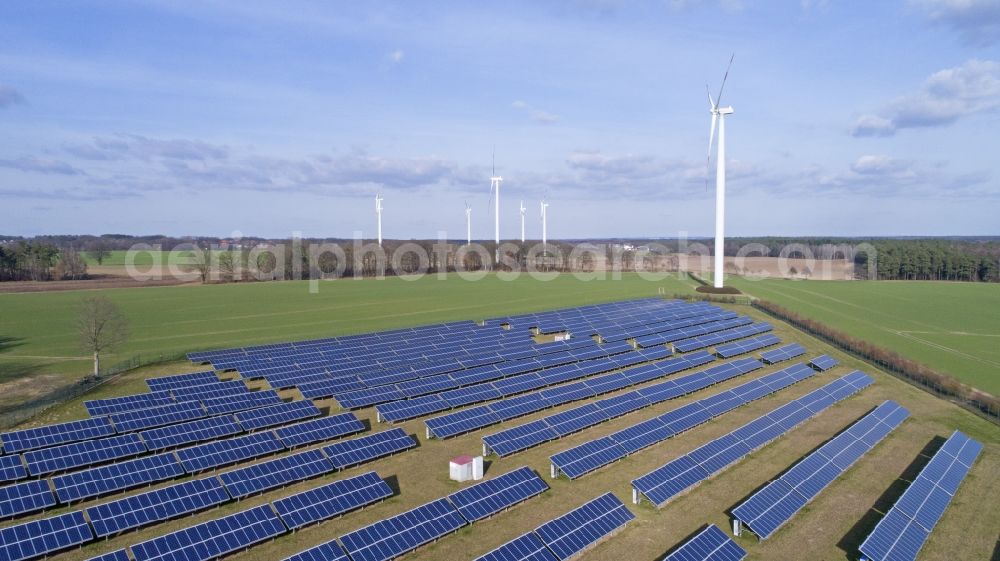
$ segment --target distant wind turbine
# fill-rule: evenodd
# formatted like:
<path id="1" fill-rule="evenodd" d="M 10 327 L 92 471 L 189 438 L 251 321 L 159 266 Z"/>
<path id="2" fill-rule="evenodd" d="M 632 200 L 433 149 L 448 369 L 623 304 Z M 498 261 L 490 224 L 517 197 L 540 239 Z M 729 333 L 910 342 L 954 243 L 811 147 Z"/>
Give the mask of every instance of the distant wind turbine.
<path id="1" fill-rule="evenodd" d="M 496 245 L 495 252 L 495 263 L 499 263 L 499 257 L 500 235 L 499 231 L 500 213 L 500 186 L 502 181 L 501 177 L 496 175 L 495 168 L 495 151 L 494 149 L 493 158 L 493 172 L 491 178 L 491 194 L 494 194 L 495 200 L 495 241 Z"/>
<path id="2" fill-rule="evenodd" d="M 465 209 L 467 225 L 467 245 L 471 245 L 471 214 L 472 210 L 470 205 L 466 201 L 466 209 Z"/>
<path id="3" fill-rule="evenodd" d="M 546 250 L 547 238 L 547 208 L 549 205 L 543 198 L 540 203 L 540 214 L 542 225 L 542 232 L 543 254 Z"/>
<path id="4" fill-rule="evenodd" d="M 383 199 L 380 193 L 375 196 L 375 211 L 377 215 L 377 231 L 378 243 L 380 247 L 382 244 L 382 212 L 383 208 L 382 203 Z"/>
<path id="5" fill-rule="evenodd" d="M 521 200 L 520 203 L 521 232 L 521 243 L 523 244 L 525 241 L 525 217 L 526 209 L 524 206 L 523 200 Z"/>
<path id="6" fill-rule="evenodd" d="M 723 79 L 718 96 L 713 100 L 706 83 L 706 90 L 710 106 L 710 112 L 712 116 L 706 166 L 706 182 L 711 159 L 716 124 L 718 124 L 718 142 L 716 186 L 715 248 L 714 263 L 714 288 L 723 288 L 724 257 L 725 209 L 725 186 L 726 172 L 725 149 L 725 117 L 735 112 L 731 106 L 720 107 L 721 98 L 726 80 L 734 58 L 734 54 L 730 61 Z"/>

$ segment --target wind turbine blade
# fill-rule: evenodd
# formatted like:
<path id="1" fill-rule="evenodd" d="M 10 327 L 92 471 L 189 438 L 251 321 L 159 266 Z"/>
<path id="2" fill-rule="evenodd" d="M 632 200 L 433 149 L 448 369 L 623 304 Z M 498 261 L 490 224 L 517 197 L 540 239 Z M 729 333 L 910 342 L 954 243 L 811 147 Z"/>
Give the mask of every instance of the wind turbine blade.
<path id="1" fill-rule="evenodd" d="M 716 103 L 721 105 L 721 98 L 725 83 L 729 72 L 731 68 L 732 63 L 736 53 L 733 53 L 730 60 L 725 73 L 724 78 L 720 87 L 720 91 L 716 99 Z"/>
<path id="2" fill-rule="evenodd" d="M 710 104 L 710 108 L 714 110 L 716 107 L 710 93 L 708 84 L 706 82 L 706 91 L 708 99 Z"/>

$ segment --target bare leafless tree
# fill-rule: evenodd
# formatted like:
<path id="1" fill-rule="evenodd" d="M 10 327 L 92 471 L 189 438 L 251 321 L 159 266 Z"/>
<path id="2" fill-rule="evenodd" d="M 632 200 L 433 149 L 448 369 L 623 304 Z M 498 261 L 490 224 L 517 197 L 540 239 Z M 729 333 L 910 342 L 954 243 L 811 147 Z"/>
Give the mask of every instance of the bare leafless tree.
<path id="1" fill-rule="evenodd" d="M 113 349 L 127 341 L 129 334 L 129 326 L 127 320 L 116 304 L 106 297 L 102 296 L 88 296 L 81 300 L 77 326 L 81 345 L 84 350 L 93 354 L 94 364 L 94 377 L 100 376 L 100 355 Z"/>

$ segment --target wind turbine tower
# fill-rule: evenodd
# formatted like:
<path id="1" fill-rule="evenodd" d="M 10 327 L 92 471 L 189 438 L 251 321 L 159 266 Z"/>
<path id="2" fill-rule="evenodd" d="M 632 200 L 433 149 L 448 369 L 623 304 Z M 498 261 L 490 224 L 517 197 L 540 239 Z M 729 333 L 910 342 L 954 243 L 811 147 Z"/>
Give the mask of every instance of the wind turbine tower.
<path id="1" fill-rule="evenodd" d="M 542 225 L 542 232 L 543 254 L 546 250 L 547 238 L 547 207 L 550 205 L 543 199 L 540 203 L 540 214 Z"/>
<path id="2" fill-rule="evenodd" d="M 470 205 L 466 201 L 466 209 L 465 209 L 467 225 L 467 245 L 471 245 L 471 212 L 472 210 Z"/>
<path id="3" fill-rule="evenodd" d="M 500 186 L 502 181 L 502 177 L 496 175 L 495 168 L 495 153 L 494 151 L 493 164 L 493 173 L 491 177 L 491 189 L 495 194 L 495 241 L 496 245 L 495 252 L 495 263 L 499 263 L 500 227 L 499 229 L 500 215 Z"/>
<path id="4" fill-rule="evenodd" d="M 521 232 L 521 243 L 523 244 L 525 241 L 525 218 L 526 208 L 524 207 L 523 200 L 521 200 L 520 203 Z"/>
<path id="5" fill-rule="evenodd" d="M 378 243 L 380 247 L 382 244 L 382 212 L 383 208 L 382 203 L 383 199 L 381 194 L 377 194 L 375 198 L 375 210 L 377 217 L 377 231 Z"/>
<path id="6" fill-rule="evenodd" d="M 713 100 L 706 86 L 712 119 L 711 124 L 706 173 L 710 167 L 715 130 L 718 123 L 718 142 L 716 185 L 715 248 L 714 263 L 714 288 L 723 288 L 724 257 L 725 209 L 725 186 L 726 172 L 725 149 L 725 116 L 735 113 L 731 106 L 720 107 L 721 98 L 726 80 L 734 57 L 733 55 L 730 61 L 723 79 L 718 96 Z"/>

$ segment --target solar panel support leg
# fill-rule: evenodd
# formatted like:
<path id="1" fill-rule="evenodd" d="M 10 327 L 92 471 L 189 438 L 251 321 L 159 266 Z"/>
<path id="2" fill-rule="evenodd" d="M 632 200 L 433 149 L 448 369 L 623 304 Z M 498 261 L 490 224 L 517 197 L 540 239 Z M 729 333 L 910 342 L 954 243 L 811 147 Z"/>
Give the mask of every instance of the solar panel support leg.
<path id="1" fill-rule="evenodd" d="M 639 504 L 639 498 L 637 490 L 634 487 L 632 490 L 632 503 L 635 504 Z"/>
<path id="2" fill-rule="evenodd" d="M 431 437 L 431 433 L 430 428 L 425 426 L 426 438 L 427 439 L 429 440 Z"/>
<path id="3" fill-rule="evenodd" d="M 557 476 L 557 472 L 556 467 L 554 464 L 550 464 L 550 477 L 552 478 L 556 478 Z"/>
<path id="4" fill-rule="evenodd" d="M 741 528 L 741 523 L 739 519 L 734 518 L 733 521 L 733 535 L 738 538 L 741 534 L 742 526 Z"/>

